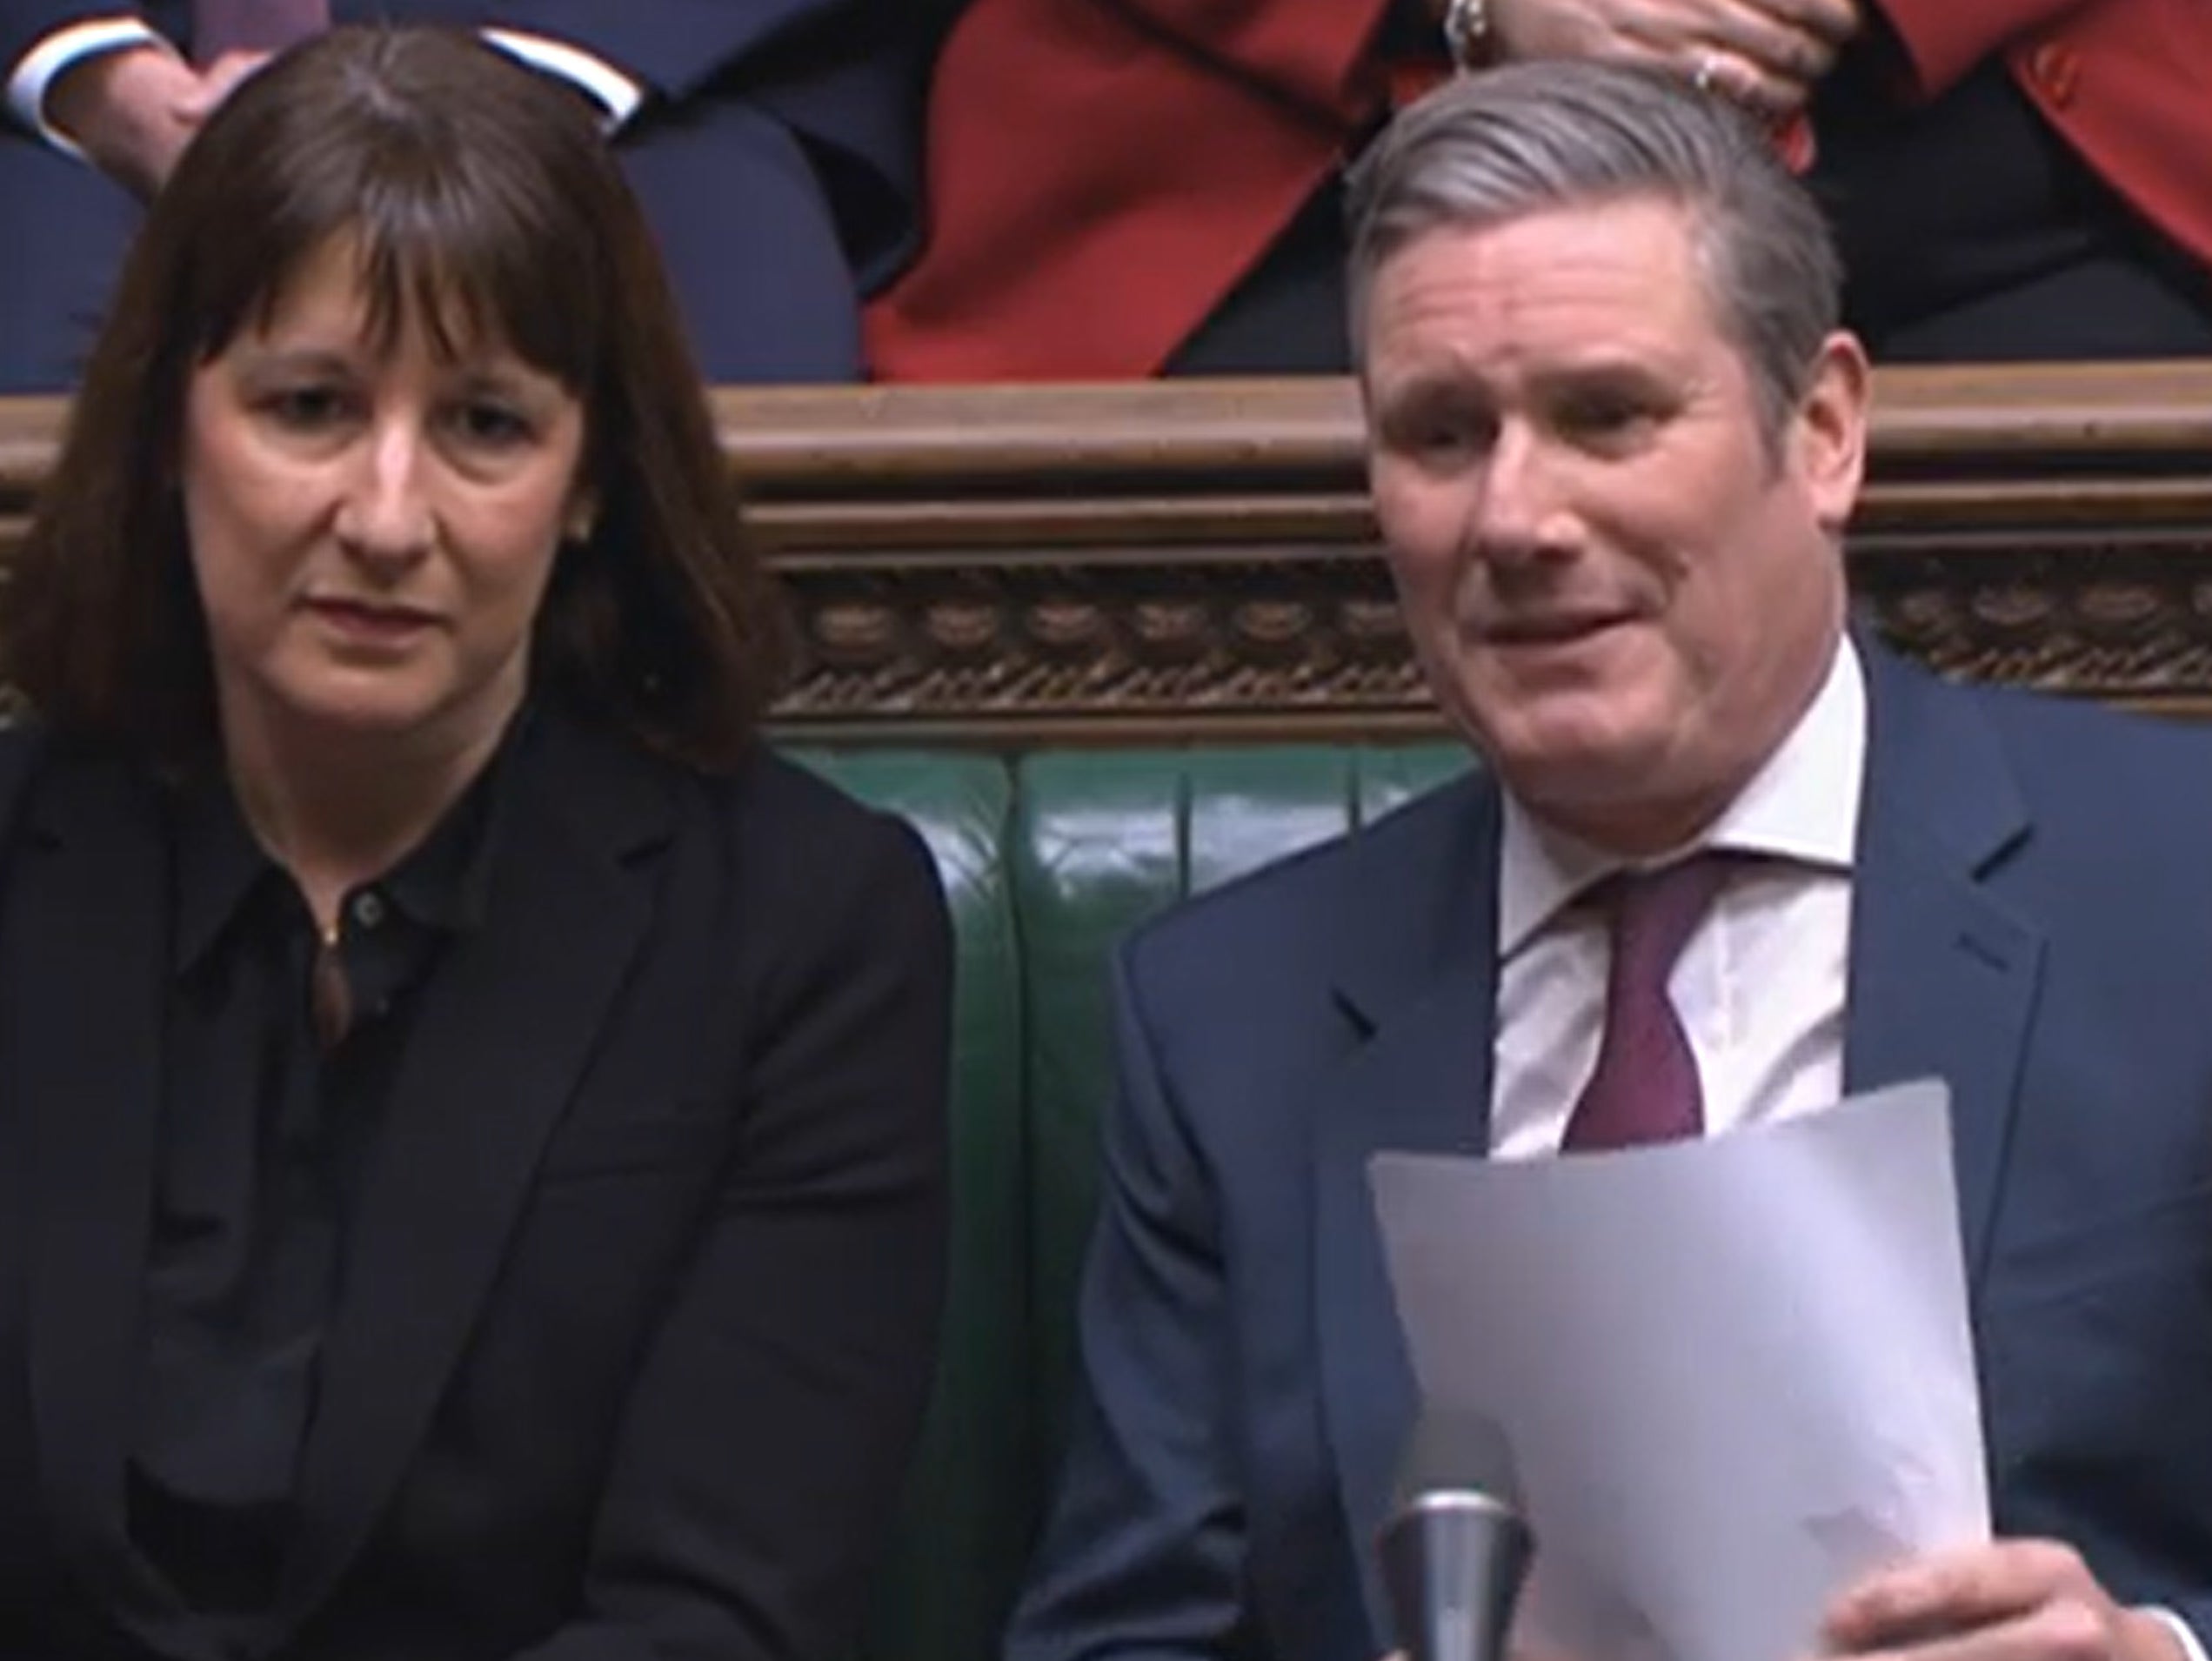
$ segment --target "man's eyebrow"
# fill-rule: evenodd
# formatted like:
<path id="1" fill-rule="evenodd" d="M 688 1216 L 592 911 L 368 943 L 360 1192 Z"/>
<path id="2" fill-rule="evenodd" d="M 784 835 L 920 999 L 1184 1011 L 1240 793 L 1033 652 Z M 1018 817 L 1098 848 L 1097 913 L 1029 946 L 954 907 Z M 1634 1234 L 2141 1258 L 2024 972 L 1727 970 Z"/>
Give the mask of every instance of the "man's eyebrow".
<path id="1" fill-rule="evenodd" d="M 1670 378 L 1664 370 L 1644 358 L 1605 353 L 1539 370 L 1529 376 L 1530 386 L 1539 393 L 1548 394 L 1597 388 L 1658 390 L 1668 385 Z"/>
<path id="2" fill-rule="evenodd" d="M 1443 405 L 1470 405 L 1487 406 L 1494 399 L 1480 382 L 1461 374 L 1427 369 L 1378 388 L 1377 405 L 1381 412 L 1389 412 L 1430 408 Z"/>

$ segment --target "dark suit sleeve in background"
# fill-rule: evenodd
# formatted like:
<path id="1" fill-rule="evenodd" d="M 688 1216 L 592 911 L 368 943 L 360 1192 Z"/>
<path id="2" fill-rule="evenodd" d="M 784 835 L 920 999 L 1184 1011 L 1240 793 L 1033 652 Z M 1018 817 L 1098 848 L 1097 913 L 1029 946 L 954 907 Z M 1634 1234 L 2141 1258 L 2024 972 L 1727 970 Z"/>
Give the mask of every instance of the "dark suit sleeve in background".
<path id="1" fill-rule="evenodd" d="M 927 32 L 924 9 L 893 0 L 418 0 L 390 8 L 394 14 L 477 27 L 497 26 L 532 32 L 585 48 L 644 84 L 667 119 L 693 99 L 735 96 L 785 124 L 814 152 L 845 242 L 865 287 L 879 268 L 905 255 L 917 215 L 923 67 Z M 705 195 L 698 210 L 712 213 L 718 204 Z M 648 128 L 657 119 L 650 105 L 640 119 Z M 704 192 L 714 188 L 711 173 L 699 181 Z"/>
<path id="2" fill-rule="evenodd" d="M 761 924 L 790 934 L 743 1015 L 754 1033 L 740 1143 L 686 1277 L 644 1362 L 625 1412 L 582 1590 L 585 1617 L 528 1653 L 533 1661 L 645 1661 L 661 1654 L 713 1655 L 734 1661 L 813 1661 L 851 1652 L 931 1384 L 945 1270 L 950 936 L 942 895 L 919 842 L 895 820 L 852 815 L 865 836 L 838 836 L 753 885 L 785 888 L 757 908 Z"/>
<path id="3" fill-rule="evenodd" d="M 2200 1654 L 2212 1652 L 2212 1593 L 2201 1593 L 2192 1597 L 2175 1599 L 2158 1607 L 2167 1610 L 2187 1625 L 2196 1642 Z"/>
<path id="4" fill-rule="evenodd" d="M 0 84 L 11 76 L 23 57 L 46 36 L 63 28 L 87 22 L 119 17 L 137 17 L 158 32 L 165 33 L 172 21 L 162 7 L 132 3 L 130 0 L 117 0 L 110 4 L 87 3 L 85 0 L 0 0 Z"/>
<path id="5" fill-rule="evenodd" d="M 469 27 L 501 27 L 527 30 L 586 48 L 671 99 L 682 99 L 799 33 L 842 13 L 854 50 L 865 50 L 872 33 L 862 14 L 881 8 L 872 0 L 753 0 L 740 5 L 720 0 L 444 0 L 444 3 L 392 7 L 391 10 Z"/>

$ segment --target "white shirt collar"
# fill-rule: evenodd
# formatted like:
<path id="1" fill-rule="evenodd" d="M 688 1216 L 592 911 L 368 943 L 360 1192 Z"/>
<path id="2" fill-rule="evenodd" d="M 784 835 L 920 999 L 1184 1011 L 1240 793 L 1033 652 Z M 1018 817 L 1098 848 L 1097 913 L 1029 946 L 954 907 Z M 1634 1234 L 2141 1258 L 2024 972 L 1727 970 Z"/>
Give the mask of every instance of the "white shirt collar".
<path id="1" fill-rule="evenodd" d="M 1722 848 L 1772 856 L 1793 863 L 1847 873 L 1852 867 L 1862 785 L 1867 725 L 1863 668 L 1848 633 L 1844 633 L 1820 690 L 1789 733 L 1747 786 L 1693 845 L 1652 862 L 1661 865 L 1695 849 Z M 1499 954 L 1501 961 L 1514 954 L 1576 896 L 1627 862 L 1544 824 L 1507 792 L 1504 793 L 1500 855 Z"/>

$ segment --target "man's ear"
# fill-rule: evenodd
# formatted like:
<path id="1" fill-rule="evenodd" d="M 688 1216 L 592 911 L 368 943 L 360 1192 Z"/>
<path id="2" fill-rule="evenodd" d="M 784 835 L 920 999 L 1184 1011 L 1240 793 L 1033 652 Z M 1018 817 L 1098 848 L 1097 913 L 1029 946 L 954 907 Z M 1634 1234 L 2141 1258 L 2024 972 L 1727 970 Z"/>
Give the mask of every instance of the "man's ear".
<path id="1" fill-rule="evenodd" d="M 1840 536 L 1856 504 L 1864 476 L 1867 438 L 1872 391 L 1870 366 L 1864 348 L 1852 333 L 1839 330 L 1829 334 L 1821 345 L 1788 430 L 1789 462 L 1810 495 L 1817 519 L 1824 530 Z"/>

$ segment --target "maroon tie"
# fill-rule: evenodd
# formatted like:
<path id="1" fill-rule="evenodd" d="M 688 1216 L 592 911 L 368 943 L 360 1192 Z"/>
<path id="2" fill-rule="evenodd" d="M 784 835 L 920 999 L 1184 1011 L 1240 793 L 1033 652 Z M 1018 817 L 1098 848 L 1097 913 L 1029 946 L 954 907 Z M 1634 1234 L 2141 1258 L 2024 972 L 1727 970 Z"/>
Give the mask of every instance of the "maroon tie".
<path id="1" fill-rule="evenodd" d="M 328 0 L 192 0 L 194 57 L 203 65 L 231 50 L 279 51 L 330 27 L 331 19 Z"/>
<path id="2" fill-rule="evenodd" d="M 1610 952 L 1605 1020 L 1596 1067 L 1571 1115 L 1562 1142 L 1562 1151 L 1599 1150 L 1694 1136 L 1704 1128 L 1702 1095 L 1696 1062 L 1667 988 L 1669 976 L 1685 945 L 1726 880 L 1727 858 L 1707 853 L 1655 872 L 1621 874 L 1601 891 L 1610 911 Z"/>

